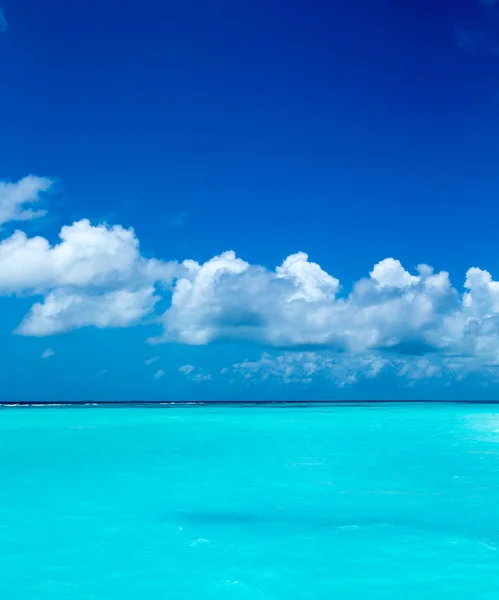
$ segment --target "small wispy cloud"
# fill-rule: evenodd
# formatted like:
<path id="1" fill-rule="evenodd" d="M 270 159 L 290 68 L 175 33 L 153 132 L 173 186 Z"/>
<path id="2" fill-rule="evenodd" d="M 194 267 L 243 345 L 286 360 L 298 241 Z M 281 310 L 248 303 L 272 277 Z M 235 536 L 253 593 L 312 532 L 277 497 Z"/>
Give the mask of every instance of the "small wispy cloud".
<path id="1" fill-rule="evenodd" d="M 99 371 L 98 371 L 95 376 L 98 378 L 102 377 L 106 375 L 107 375 L 108 371 L 107 369 L 103 369 Z"/>
<path id="2" fill-rule="evenodd" d="M 47 359 L 54 356 L 55 355 L 55 351 L 51 348 L 47 348 L 41 355 L 41 359 Z"/>
<path id="3" fill-rule="evenodd" d="M 45 216 L 47 211 L 43 209 L 34 210 L 26 206 L 38 203 L 43 195 L 53 185 L 53 181 L 47 178 L 29 175 L 16 182 L 4 181 L 0 181 L 0 226 L 11 221 L 30 221 Z M 0 19 L 0 32 L 1 30 L 1 17 Z"/>
<path id="4" fill-rule="evenodd" d="M 160 357 L 159 356 L 155 356 L 144 360 L 144 364 L 146 365 L 150 365 L 158 361 Z"/>
<path id="5" fill-rule="evenodd" d="M 1 8 L 0 10 L 0 33 L 6 33 L 8 26 L 7 20 L 5 16 L 5 14 Z"/>
<path id="6" fill-rule="evenodd" d="M 160 369 L 154 374 L 153 378 L 158 380 L 164 377 L 165 374 L 163 370 L 161 369 Z"/>
<path id="7" fill-rule="evenodd" d="M 179 372 L 187 376 L 191 375 L 196 370 L 195 366 L 190 364 L 186 364 L 179 367 Z M 197 373 L 190 378 L 193 381 L 199 382 L 208 381 L 212 379 L 212 375 L 210 374 Z"/>
<path id="8" fill-rule="evenodd" d="M 194 381 L 201 382 L 206 381 L 210 381 L 212 378 L 211 374 L 204 375 L 204 374 L 199 373 L 194 376 Z"/>

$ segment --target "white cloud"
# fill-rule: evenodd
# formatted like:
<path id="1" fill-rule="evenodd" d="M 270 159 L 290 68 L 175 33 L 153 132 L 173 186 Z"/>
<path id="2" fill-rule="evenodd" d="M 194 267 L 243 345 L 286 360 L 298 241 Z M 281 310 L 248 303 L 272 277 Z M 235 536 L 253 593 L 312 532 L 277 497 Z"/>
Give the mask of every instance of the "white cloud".
<path id="1" fill-rule="evenodd" d="M 165 332 L 160 340 L 199 345 L 221 340 L 233 339 L 258 342 L 267 346 L 298 348 L 302 346 L 323 346 L 355 354 L 365 354 L 377 349 L 411 355 L 436 351 L 445 355 L 460 354 L 472 356 L 483 362 L 499 364 L 499 284 L 488 272 L 472 267 L 467 273 L 464 293 L 460 294 L 451 284 L 448 273 L 444 271 L 436 273 L 428 265 L 419 265 L 414 273 L 408 272 L 397 259 L 389 258 L 374 265 L 369 278 L 359 280 L 348 295 L 338 296 L 339 282 L 301 253 L 290 256 L 274 271 L 242 261 L 232 252 L 226 252 L 201 265 L 190 261 L 184 261 L 185 276 L 178 279 L 174 286 L 171 305 L 163 317 Z"/>
<path id="2" fill-rule="evenodd" d="M 165 373 L 164 374 L 164 370 L 160 369 L 157 371 L 156 371 L 154 375 L 153 374 L 154 379 L 158 379 L 158 380 L 164 377 Z"/>
<path id="3" fill-rule="evenodd" d="M 464 354 L 488 363 L 499 363 L 499 283 L 487 272 L 474 267 L 467 272 L 464 293 L 460 294 L 451 284 L 447 272 L 434 273 L 430 267 L 420 264 L 412 275 L 394 258 L 385 259 L 374 266 L 368 278 L 359 280 L 348 295 L 339 296 L 339 282 L 301 252 L 290 256 L 274 270 L 250 264 L 236 257 L 235 252 L 226 252 L 202 264 L 188 259 L 181 264 L 144 258 L 133 230 L 103 225 L 94 226 L 84 220 L 62 228 L 59 243 L 53 246 L 43 237 L 30 238 L 18 231 L 0 243 L 0 289 L 5 294 L 44 294 L 43 300 L 35 303 L 17 330 L 19 334 L 44 336 L 86 326 L 105 327 L 124 327 L 142 322 L 145 317 L 153 316 L 161 288 L 174 281 L 171 304 L 161 319 L 165 333 L 155 340 L 192 344 L 203 344 L 226 339 L 246 340 L 277 347 L 323 346 L 355 354 L 364 354 L 381 349 L 413 354 L 435 351 L 445 354 Z"/>
<path id="4" fill-rule="evenodd" d="M 301 337 L 299 322 L 305 320 L 301 327 L 305 327 L 309 333 L 316 327 L 317 343 L 322 340 L 322 314 L 315 311 L 333 302 L 338 286 L 338 280 L 328 274 L 313 262 L 309 262 L 306 254 L 300 253 L 290 256 L 273 272 L 259 266 L 254 266 L 236 257 L 235 252 L 229 251 L 213 258 L 201 265 L 193 261 L 184 261 L 185 275 L 176 282 L 170 308 L 164 315 L 165 333 L 161 341 L 174 341 L 190 344 L 204 344 L 220 339 L 240 338 L 260 341 L 264 338 L 271 344 L 306 343 Z M 303 313 L 304 306 L 315 309 Z"/>
<path id="5" fill-rule="evenodd" d="M 371 278 L 378 283 L 379 287 L 390 287 L 402 289 L 418 282 L 418 276 L 413 276 L 404 269 L 399 261 L 392 258 L 388 258 L 376 264 L 370 274 Z"/>
<path id="6" fill-rule="evenodd" d="M 293 294 L 287 298 L 288 301 L 299 299 L 303 299 L 309 301 L 334 299 L 336 293 L 339 287 L 339 280 L 329 275 L 321 269 L 319 265 L 308 260 L 308 255 L 303 252 L 299 252 L 295 254 L 288 256 L 281 265 L 276 268 L 276 277 L 284 281 L 293 282 L 295 289 Z"/>
<path id="7" fill-rule="evenodd" d="M 42 360 L 43 359 L 46 359 L 51 357 L 55 355 L 55 351 L 51 348 L 47 348 L 41 355 Z"/>
<path id="8" fill-rule="evenodd" d="M 266 352 L 257 361 L 243 361 L 232 366 L 232 373 L 240 375 L 243 379 L 257 381 L 275 378 L 287 383 L 310 383 L 314 377 L 327 375 L 338 383 L 344 382 L 351 374 L 351 370 L 345 365 L 343 361 L 323 353 L 309 352 L 287 352 L 280 355 L 272 355 Z"/>
<path id="9" fill-rule="evenodd" d="M 46 215 L 46 210 L 34 210 L 26 207 L 26 205 L 37 203 L 40 199 L 41 194 L 46 191 L 51 187 L 53 182 L 49 178 L 38 177 L 30 175 L 16 182 L 10 182 L 0 181 L 0 226 L 11 221 L 23 221 L 32 220 Z M 2 20 L 3 16 L 0 10 L 0 31 L 2 31 Z"/>
<path id="10" fill-rule="evenodd" d="M 0 290 L 7 292 L 24 292 L 28 290 L 43 291 L 47 289 L 59 287 L 87 288 L 117 287 L 129 284 L 133 281 L 139 284 L 161 281 L 169 282 L 175 273 L 176 263 L 165 263 L 152 259 L 145 259 L 139 253 L 139 243 L 132 228 L 127 230 L 119 225 L 111 227 L 104 224 L 93 226 L 85 219 L 61 228 L 59 236 L 61 241 L 53 246 L 43 237 L 28 238 L 25 233 L 18 231 L 0 243 Z"/>
<path id="11" fill-rule="evenodd" d="M 274 271 L 251 265 L 237 258 L 233 252 L 227 252 L 202 264 L 183 262 L 187 274 L 175 283 L 171 306 L 164 315 L 165 333 L 162 340 L 191 344 L 205 344 L 222 339 L 242 339 L 277 346 L 324 345 L 358 352 L 373 347 L 392 347 L 405 343 L 436 343 L 437 332 L 445 315 L 449 316 L 459 302 L 456 291 L 451 288 L 447 273 L 434 274 L 428 266 L 418 266 L 419 275 L 410 275 L 395 259 L 388 259 L 375 265 L 370 278 L 358 281 L 349 297 L 336 298 L 340 283 L 302 253 L 290 256 Z"/>
<path id="12" fill-rule="evenodd" d="M 148 359 L 145 359 L 144 362 L 145 365 L 150 365 L 158 361 L 160 358 L 159 356 L 155 356 Z"/>
<path id="13" fill-rule="evenodd" d="M 118 225 L 111 227 L 104 224 L 92 226 L 88 220 L 82 220 L 61 229 L 59 243 L 52 246 L 47 239 L 38 236 L 30 238 L 23 232 L 17 231 L 0 243 L 0 294 L 44 294 L 44 301 L 35 303 L 16 332 L 25 335 L 50 335 L 85 326 L 108 327 L 123 327 L 135 324 L 152 312 L 159 297 L 155 292 L 156 285 L 168 285 L 174 276 L 184 270 L 176 263 L 167 263 L 152 259 L 146 259 L 140 254 L 138 241 L 133 230 L 124 228 Z"/>
<path id="14" fill-rule="evenodd" d="M 55 244 L 40 236 L 30 237 L 18 230 L 0 242 L 0 295 L 39 296 L 17 329 L 21 335 L 45 336 L 83 327 L 124 327 L 151 320 L 163 326 L 163 333 L 152 341 L 200 345 L 223 340 L 238 340 L 255 342 L 268 347 L 308 350 L 318 347 L 339 350 L 344 364 L 347 356 L 364 357 L 382 353 L 393 355 L 428 355 L 444 357 L 466 357 L 475 364 L 499 365 L 499 283 L 486 271 L 473 267 L 467 271 L 462 292 L 452 286 L 447 271 L 435 272 L 428 265 L 419 265 L 411 273 L 396 259 L 388 258 L 375 264 L 368 276 L 355 282 L 350 293 L 341 289 L 340 282 L 302 252 L 290 255 L 274 269 L 250 264 L 227 251 L 201 264 L 192 260 L 166 262 L 142 256 L 135 232 L 122 226 L 94 225 L 85 219 L 62 228 Z M 26 209 L 26 204 L 36 202 L 42 192 L 50 187 L 51 180 L 29 176 L 16 183 L 0 183 L 0 221 L 32 218 L 40 213 Z M 285 364 L 283 379 L 293 379 L 298 365 Z M 168 301 L 171 292 L 171 303 L 164 314 L 157 315 L 157 300 Z M 420 363 L 414 372 L 432 374 L 433 369 Z M 179 371 L 189 376 L 195 367 L 184 364 Z M 310 376 L 321 366 L 308 360 Z M 245 373 L 251 378 L 251 370 L 246 364 Z M 437 359 L 428 359 L 433 366 Z"/>
<path id="15" fill-rule="evenodd" d="M 193 377 L 194 381 L 199 382 L 210 381 L 213 379 L 212 378 L 211 374 L 204 374 L 198 373 Z"/>
<path id="16" fill-rule="evenodd" d="M 247 360 L 236 364 L 226 371 L 238 376 L 249 383 L 255 383 L 275 379 L 285 383 L 302 384 L 309 384 L 318 379 L 330 381 L 340 388 L 350 386 L 363 379 L 373 379 L 383 374 L 389 374 L 409 382 L 418 380 L 442 377 L 443 372 L 451 373 L 458 365 L 462 371 L 470 372 L 466 363 L 442 359 L 432 360 L 420 357 L 381 356 L 375 353 L 359 355 L 343 355 L 328 351 L 308 352 L 287 352 L 278 355 L 265 353 L 256 361 Z"/>
<path id="17" fill-rule="evenodd" d="M 125 327 L 138 323 L 152 311 L 158 298 L 154 296 L 154 287 L 149 287 L 133 291 L 125 289 L 94 295 L 57 290 L 48 294 L 42 303 L 37 303 L 33 305 L 30 311 L 16 330 L 18 334 L 30 336 L 44 336 L 57 334 L 68 330 L 91 326 L 99 328 L 118 327 Z"/>
<path id="18" fill-rule="evenodd" d="M 190 378 L 194 381 L 199 382 L 209 381 L 212 380 L 212 375 L 210 374 L 197 373 Z M 179 372 L 187 376 L 191 375 L 195 371 L 195 367 L 190 364 L 186 364 L 179 367 Z"/>

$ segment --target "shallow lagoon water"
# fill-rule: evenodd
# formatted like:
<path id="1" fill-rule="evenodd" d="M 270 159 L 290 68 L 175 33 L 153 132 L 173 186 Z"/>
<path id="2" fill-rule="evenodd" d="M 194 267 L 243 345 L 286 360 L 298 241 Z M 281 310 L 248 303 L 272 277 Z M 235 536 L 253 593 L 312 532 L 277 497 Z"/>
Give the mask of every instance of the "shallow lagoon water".
<path id="1" fill-rule="evenodd" d="M 499 595 L 499 405 L 405 405 L 215 406 L 84 408 L 9 408 L 0 411 L 0 597 L 12 600 L 154 599 L 191 598 L 277 599 L 368 598 L 455 598 L 496 599 Z"/>

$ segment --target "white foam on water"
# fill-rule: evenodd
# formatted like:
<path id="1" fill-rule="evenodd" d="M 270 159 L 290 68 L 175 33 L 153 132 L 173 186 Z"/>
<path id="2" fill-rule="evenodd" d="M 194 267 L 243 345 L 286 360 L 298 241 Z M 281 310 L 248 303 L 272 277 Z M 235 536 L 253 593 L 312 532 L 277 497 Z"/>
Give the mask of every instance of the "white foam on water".
<path id="1" fill-rule="evenodd" d="M 193 547 L 204 544 L 209 544 L 211 543 L 210 540 L 203 538 L 199 538 L 190 543 L 190 546 Z"/>

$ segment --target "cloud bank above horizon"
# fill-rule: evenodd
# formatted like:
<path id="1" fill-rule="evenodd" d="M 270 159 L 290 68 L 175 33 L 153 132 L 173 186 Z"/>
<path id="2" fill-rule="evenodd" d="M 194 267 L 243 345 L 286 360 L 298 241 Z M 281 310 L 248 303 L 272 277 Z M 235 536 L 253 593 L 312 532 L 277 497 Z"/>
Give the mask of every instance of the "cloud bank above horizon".
<path id="1" fill-rule="evenodd" d="M 336 278 L 302 252 L 290 255 L 273 269 L 248 263 L 229 250 L 202 263 L 189 259 L 178 262 L 145 257 L 133 229 L 104 223 L 93 225 L 86 218 L 61 227 L 58 243 L 52 244 L 42 236 L 30 237 L 19 229 L 0 240 L 0 296 L 35 297 L 35 301 L 15 332 L 20 335 L 44 337 L 86 327 L 108 328 L 133 326 L 142 323 L 156 323 L 159 332 L 150 342 L 201 345 L 230 340 L 253 342 L 267 348 L 283 349 L 305 357 L 311 366 L 314 362 L 304 351 L 323 349 L 341 352 L 343 357 L 364 357 L 369 373 L 379 370 L 380 362 L 373 366 L 373 353 L 419 357 L 426 355 L 439 358 L 414 359 L 429 376 L 436 361 L 444 359 L 454 365 L 460 360 L 477 368 L 499 365 L 499 283 L 486 271 L 471 265 L 466 274 L 462 291 L 454 287 L 446 271 L 435 272 L 429 265 L 420 264 L 410 273 L 397 259 L 389 257 L 376 263 L 368 275 L 356 281 L 348 293 Z M 43 216 L 46 211 L 27 208 L 40 202 L 53 183 L 47 178 L 29 176 L 15 183 L 0 181 L 0 223 L 31 220 Z M 315 362 L 311 372 L 326 369 L 328 364 Z M 243 363 L 234 370 L 248 372 L 255 368 Z M 170 303 L 162 312 L 156 308 L 160 299 Z"/>

